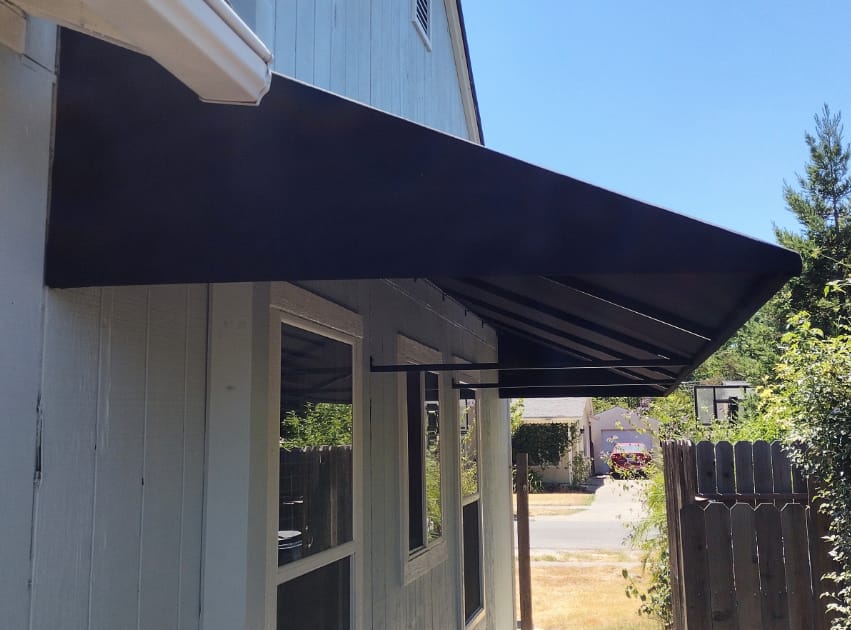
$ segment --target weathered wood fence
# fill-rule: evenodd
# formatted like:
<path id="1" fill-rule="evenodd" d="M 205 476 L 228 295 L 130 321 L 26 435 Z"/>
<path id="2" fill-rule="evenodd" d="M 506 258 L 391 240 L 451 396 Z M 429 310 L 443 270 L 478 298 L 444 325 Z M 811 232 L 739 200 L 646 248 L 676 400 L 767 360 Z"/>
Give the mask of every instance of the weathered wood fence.
<path id="1" fill-rule="evenodd" d="M 307 555 L 352 540 L 352 446 L 321 446 L 280 450 L 280 480 L 279 489 L 281 508 L 279 512 L 279 530 L 292 530 L 301 532 L 303 539 L 303 554 Z"/>
<path id="2" fill-rule="evenodd" d="M 811 503 L 812 488 L 790 461 L 779 442 L 707 442 L 671 441 L 663 443 L 674 630 L 828 630 L 829 620 L 821 594 L 825 585 L 820 577 L 833 569 L 824 538 L 828 529 L 825 519 Z"/>

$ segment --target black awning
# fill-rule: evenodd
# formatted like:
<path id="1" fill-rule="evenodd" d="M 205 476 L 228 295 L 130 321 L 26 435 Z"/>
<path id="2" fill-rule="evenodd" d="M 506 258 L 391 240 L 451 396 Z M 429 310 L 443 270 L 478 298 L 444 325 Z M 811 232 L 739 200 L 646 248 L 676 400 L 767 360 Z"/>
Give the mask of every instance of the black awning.
<path id="1" fill-rule="evenodd" d="M 258 108 L 204 104 L 151 59 L 70 31 L 62 31 L 55 146 L 45 281 L 51 287 L 207 282 L 427 277 L 498 329 L 501 366 L 499 387 L 502 396 L 657 395 L 669 390 L 729 336 L 801 266 L 797 254 L 562 176 L 281 76 L 274 76 L 271 89 Z"/>

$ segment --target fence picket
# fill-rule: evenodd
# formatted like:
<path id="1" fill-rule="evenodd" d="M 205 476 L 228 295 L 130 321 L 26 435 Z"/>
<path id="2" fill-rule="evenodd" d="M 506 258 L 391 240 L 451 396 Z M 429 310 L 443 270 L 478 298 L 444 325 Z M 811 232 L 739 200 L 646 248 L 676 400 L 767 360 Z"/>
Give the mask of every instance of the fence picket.
<path id="1" fill-rule="evenodd" d="M 741 441 L 736 443 L 734 447 L 735 457 L 735 470 L 736 492 L 740 494 L 754 493 L 753 444 L 748 441 Z"/>
<path id="2" fill-rule="evenodd" d="M 791 630 L 810 630 L 813 626 L 813 597 L 807 545 L 806 509 L 800 504 L 786 504 L 781 511 L 781 523 L 786 573 L 786 582 L 789 606 L 789 622 Z"/>
<path id="3" fill-rule="evenodd" d="M 755 511 L 755 526 L 758 550 L 762 605 L 763 626 L 764 630 L 789 630 L 788 607 L 788 598 L 782 552 L 782 534 L 779 511 L 772 503 L 760 504 Z"/>
<path id="4" fill-rule="evenodd" d="M 681 568 L 679 553 L 680 547 L 677 516 L 679 512 L 679 506 L 677 500 L 677 486 L 675 479 L 676 460 L 679 454 L 678 444 L 671 441 L 667 441 L 662 444 L 663 456 L 663 471 L 665 483 L 666 516 L 667 520 L 671 587 L 672 613 L 674 628 L 680 629 L 684 627 L 684 617 L 682 613 L 683 599 L 681 591 L 680 566 Z"/>
<path id="5" fill-rule="evenodd" d="M 697 489 L 699 494 L 712 494 L 717 492 L 715 452 L 715 446 L 710 442 L 706 441 L 702 441 L 697 444 L 695 452 L 696 456 L 697 474 Z"/>
<path id="6" fill-rule="evenodd" d="M 730 514 L 730 510 L 722 503 L 712 502 L 704 510 L 706 538 L 706 549 L 708 556 L 708 566 L 710 593 L 711 617 L 713 630 L 738 630 L 736 614 L 736 599 L 734 583 Z"/>
<path id="7" fill-rule="evenodd" d="M 757 493 L 772 493 L 773 489 L 773 477 L 771 461 L 771 448 L 768 442 L 762 440 L 753 442 L 754 491 Z"/>
<path id="8" fill-rule="evenodd" d="M 741 630 L 762 628 L 762 614 L 758 559 L 754 523 L 754 509 L 746 504 L 738 503 L 731 510 L 731 526 L 738 623 Z"/>
<path id="9" fill-rule="evenodd" d="M 703 511 L 699 505 L 693 504 L 682 508 L 680 512 L 680 522 L 683 535 L 683 574 L 689 578 L 685 582 L 685 593 L 686 627 L 690 630 L 712 630 L 706 546 L 706 529 Z"/>
<path id="10" fill-rule="evenodd" d="M 722 441 L 715 444 L 717 492 L 723 494 L 734 494 L 735 488 L 733 447 L 729 441 Z"/>
<path id="11" fill-rule="evenodd" d="M 783 445 L 778 440 L 771 443 L 772 458 L 773 490 L 776 494 L 789 493 L 793 492 L 792 491 L 791 462 L 783 449 Z M 787 502 L 785 499 L 776 499 L 775 504 L 779 509 Z"/>

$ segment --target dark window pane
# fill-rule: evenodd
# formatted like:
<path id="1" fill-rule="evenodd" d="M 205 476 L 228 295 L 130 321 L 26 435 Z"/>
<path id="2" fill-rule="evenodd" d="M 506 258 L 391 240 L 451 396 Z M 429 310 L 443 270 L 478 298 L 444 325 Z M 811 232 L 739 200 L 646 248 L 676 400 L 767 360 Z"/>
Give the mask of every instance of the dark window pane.
<path id="1" fill-rule="evenodd" d="M 279 534 L 278 565 L 308 556 L 352 540 L 352 348 L 348 345 L 283 323 L 281 330 L 281 424 Z"/>
<path id="2" fill-rule="evenodd" d="M 277 593 L 277 630 L 347 630 L 351 626 L 350 611 L 350 558 L 347 557 L 279 585 Z"/>
<path id="3" fill-rule="evenodd" d="M 427 530 L 428 542 L 432 542 L 442 535 L 440 444 L 439 387 L 439 379 L 437 374 L 426 372 L 424 376 L 425 386 L 425 411 L 427 422 L 426 431 L 427 441 L 425 453 L 426 497 Z"/>
<path id="4" fill-rule="evenodd" d="M 475 393 L 468 389 L 461 389 L 461 394 L 459 411 L 461 438 L 461 486 L 462 498 L 478 494 L 478 445 L 477 412 Z"/>
<path id="5" fill-rule="evenodd" d="M 420 386 L 421 382 L 421 373 L 412 372 L 407 374 L 406 387 L 406 397 L 409 487 L 409 550 L 416 550 L 425 544 L 423 528 L 423 454 L 422 403 Z"/>
<path id="6" fill-rule="evenodd" d="M 482 586 L 480 564 L 480 525 L 479 502 L 475 501 L 464 506 L 462 512 L 463 544 L 463 563 L 465 619 L 469 621 L 482 606 Z"/>

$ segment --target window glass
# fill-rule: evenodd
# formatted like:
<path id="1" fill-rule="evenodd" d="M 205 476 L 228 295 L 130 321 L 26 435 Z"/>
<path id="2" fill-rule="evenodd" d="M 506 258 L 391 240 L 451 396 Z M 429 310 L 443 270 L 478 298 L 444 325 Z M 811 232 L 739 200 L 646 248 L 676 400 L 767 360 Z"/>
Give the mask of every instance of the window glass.
<path id="1" fill-rule="evenodd" d="M 426 443 L 425 458 L 426 488 L 426 505 L 428 541 L 432 542 L 442 535 L 440 443 L 439 386 L 439 379 L 437 374 L 428 372 L 424 374 L 425 386 Z"/>
<path id="2" fill-rule="evenodd" d="M 466 504 L 462 509 L 464 600 L 465 618 L 468 622 L 482 607 L 482 586 L 480 562 L 480 521 L 479 500 Z"/>
<path id="3" fill-rule="evenodd" d="M 413 372 L 406 375 L 406 399 L 408 451 L 409 550 L 414 551 L 439 538 L 442 533 L 442 513 L 440 445 L 439 380 L 437 374 Z"/>
<path id="4" fill-rule="evenodd" d="M 408 461 L 408 470 L 409 533 L 409 550 L 414 550 L 424 546 L 425 540 L 423 528 L 424 516 L 424 508 L 423 439 L 423 409 L 421 385 L 421 374 L 417 372 L 407 373 L 406 382 Z"/>
<path id="5" fill-rule="evenodd" d="M 351 558 L 346 557 L 279 585 L 277 592 L 277 630 L 337 630 L 350 628 Z"/>
<path id="6" fill-rule="evenodd" d="M 462 499 L 479 493 L 478 468 L 478 450 L 477 411 L 475 393 L 472 389 L 460 389 L 460 407 L 459 411 L 461 440 L 461 485 Z"/>
<path id="7" fill-rule="evenodd" d="M 350 345 L 282 323 L 281 338 L 280 479 L 279 492 L 278 564 L 282 565 L 350 541 L 352 537 L 352 349 Z"/>

